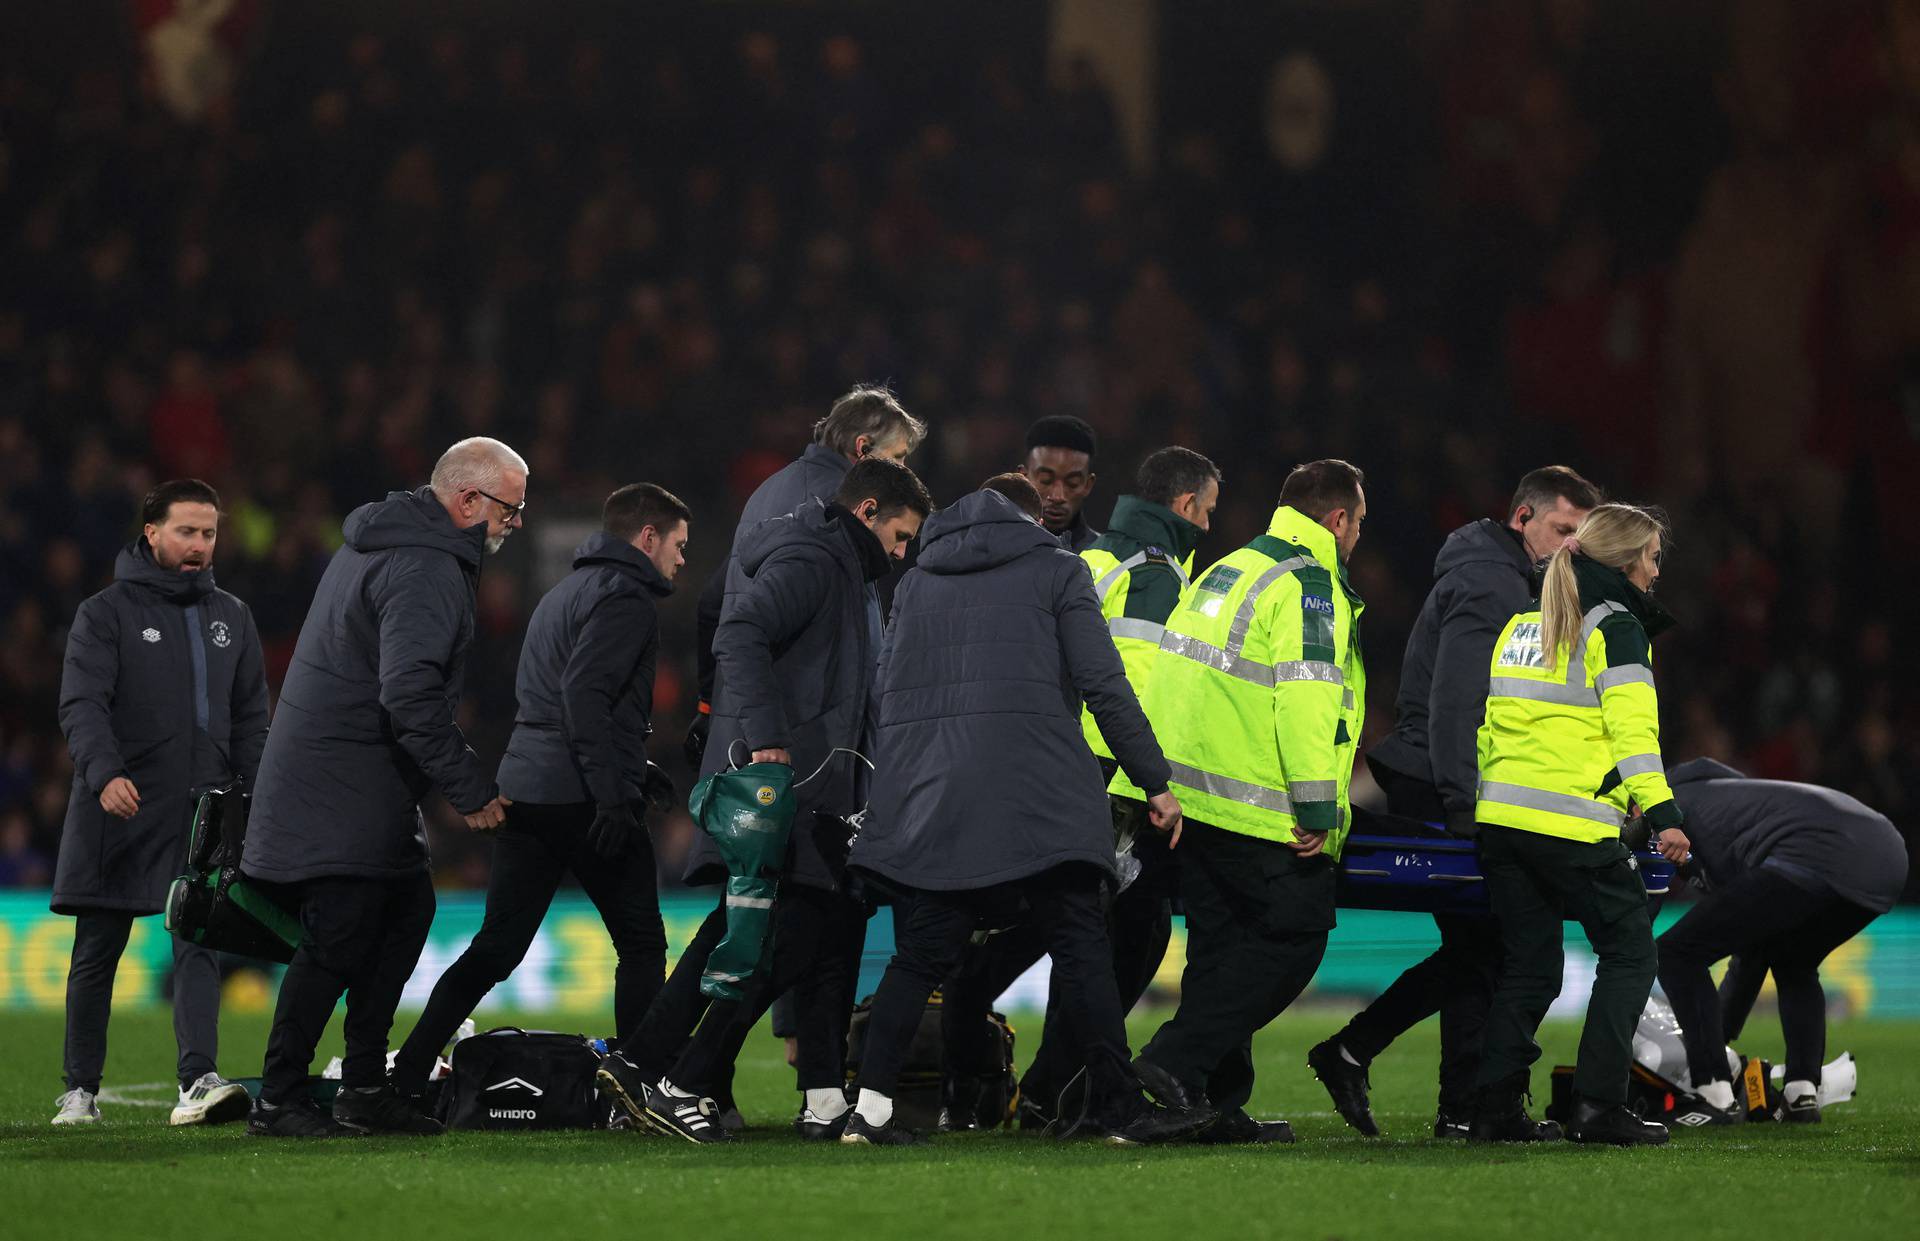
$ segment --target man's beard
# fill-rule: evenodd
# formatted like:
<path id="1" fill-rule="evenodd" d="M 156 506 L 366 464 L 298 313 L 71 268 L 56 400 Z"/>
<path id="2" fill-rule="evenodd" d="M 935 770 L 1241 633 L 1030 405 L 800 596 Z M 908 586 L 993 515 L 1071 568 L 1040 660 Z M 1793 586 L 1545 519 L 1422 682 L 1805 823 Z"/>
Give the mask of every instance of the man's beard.
<path id="1" fill-rule="evenodd" d="M 508 535 L 504 534 L 488 537 L 485 541 L 485 550 L 488 555 L 499 553 Z"/>

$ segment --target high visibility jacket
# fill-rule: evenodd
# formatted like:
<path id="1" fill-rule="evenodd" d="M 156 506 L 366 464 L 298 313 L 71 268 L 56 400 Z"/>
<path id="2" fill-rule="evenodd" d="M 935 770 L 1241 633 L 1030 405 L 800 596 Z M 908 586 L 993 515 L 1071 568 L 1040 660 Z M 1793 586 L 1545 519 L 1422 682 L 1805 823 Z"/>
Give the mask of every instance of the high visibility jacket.
<path id="1" fill-rule="evenodd" d="M 1193 549 L 1203 531 L 1163 506 L 1125 494 L 1117 501 L 1108 530 L 1081 554 L 1094 575 L 1096 595 L 1136 696 L 1142 698 L 1164 625 L 1189 583 Z M 1101 759 L 1114 759 L 1089 711 L 1083 711 L 1082 726 L 1088 745 Z"/>
<path id="2" fill-rule="evenodd" d="M 1667 781 L 1660 751 L 1658 705 L 1651 665 L 1650 637 L 1672 624 L 1670 616 L 1619 572 L 1578 556 L 1574 565 L 1584 616 L 1575 642 L 1556 652 L 1543 652 L 1539 604 L 1509 620 L 1494 649 L 1485 718 L 1478 735 L 1480 774 L 1476 815 L 1479 821 L 1580 841 L 1617 839 L 1631 804 L 1638 805 L 1656 831 L 1679 825 L 1684 819 Z"/>
<path id="3" fill-rule="evenodd" d="M 1295 828 L 1328 833 L 1326 853 L 1338 858 L 1349 824 L 1349 784 L 1364 717 L 1365 676 L 1358 634 L 1364 603 L 1349 585 L 1331 532 L 1289 507 L 1276 509 L 1268 532 L 1214 564 L 1187 589 L 1169 619 L 1153 663 L 1143 703 L 1172 768 L 1171 786 L 1188 816 L 1218 828 L 1273 841 L 1292 841 Z M 1140 797 L 1120 776 L 1111 787 L 1116 794 Z"/>

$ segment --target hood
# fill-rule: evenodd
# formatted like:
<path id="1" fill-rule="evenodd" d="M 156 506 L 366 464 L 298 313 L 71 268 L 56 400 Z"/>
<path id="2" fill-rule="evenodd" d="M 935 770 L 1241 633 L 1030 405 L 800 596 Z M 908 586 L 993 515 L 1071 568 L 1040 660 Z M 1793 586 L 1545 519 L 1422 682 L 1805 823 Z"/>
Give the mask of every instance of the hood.
<path id="1" fill-rule="evenodd" d="M 215 589 L 215 581 L 211 564 L 194 574 L 163 568 L 153 559 L 150 546 L 144 537 L 137 537 L 117 554 L 114 569 L 114 581 L 127 582 L 148 588 L 171 600 L 186 603 L 205 597 Z"/>
<path id="2" fill-rule="evenodd" d="M 409 492 L 390 492 L 387 498 L 360 506 L 348 515 L 342 526 L 345 543 L 363 553 L 406 547 L 425 547 L 449 553 L 477 571 L 485 552 L 486 526 L 484 522 L 463 529 L 457 528 L 429 487 Z"/>
<path id="3" fill-rule="evenodd" d="M 1679 764 L 1667 771 L 1667 779 L 1672 785 L 1721 779 L 1747 779 L 1743 773 L 1715 759 L 1702 757 Z"/>
<path id="4" fill-rule="evenodd" d="M 751 578 L 776 551 L 796 545 L 811 545 L 824 549 L 857 580 L 867 580 L 861 566 L 861 554 L 851 541 L 836 512 L 845 513 L 817 497 L 803 503 L 793 513 L 762 521 L 739 536 L 736 553 L 741 568 Z M 879 541 L 861 526 L 876 549 Z"/>
<path id="5" fill-rule="evenodd" d="M 1483 518 L 1456 529 L 1448 536 L 1436 557 L 1433 576 L 1437 579 L 1458 568 L 1472 564 L 1491 564 L 1510 567 L 1533 584 L 1534 566 L 1529 560 L 1523 543 L 1516 532 L 1492 519 Z"/>
<path id="6" fill-rule="evenodd" d="M 604 531 L 594 531 L 574 549 L 572 565 L 575 569 L 594 564 L 609 564 L 617 566 L 637 577 L 651 593 L 663 597 L 672 593 L 673 585 L 643 553 L 630 543 Z"/>
<path id="7" fill-rule="evenodd" d="M 1123 495 L 1117 500 L 1109 525 L 1109 531 L 1120 533 L 1149 547 L 1165 552 L 1176 562 L 1184 563 L 1194 551 L 1204 532 L 1199 527 L 1179 516 L 1166 507 L 1132 495 Z"/>
<path id="8" fill-rule="evenodd" d="M 916 567 L 937 574 L 962 574 L 994 568 L 1037 550 L 1060 550 L 1061 541 L 998 492 L 981 490 L 965 496 L 955 504 L 933 515 L 922 528 L 922 544 Z"/>
<path id="9" fill-rule="evenodd" d="M 1581 607 L 1585 610 L 1604 600 L 1623 604 L 1640 621 L 1650 641 L 1675 625 L 1675 618 L 1649 593 L 1632 584 L 1622 570 L 1605 566 L 1582 553 L 1575 553 L 1573 566 L 1581 598 Z"/>

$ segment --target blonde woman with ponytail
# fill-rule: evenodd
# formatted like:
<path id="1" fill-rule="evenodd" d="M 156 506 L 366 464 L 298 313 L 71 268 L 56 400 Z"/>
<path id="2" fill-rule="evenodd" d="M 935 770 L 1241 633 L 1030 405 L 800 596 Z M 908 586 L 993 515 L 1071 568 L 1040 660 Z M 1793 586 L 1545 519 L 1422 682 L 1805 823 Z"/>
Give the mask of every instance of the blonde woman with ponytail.
<path id="1" fill-rule="evenodd" d="M 1667 527 L 1659 513 L 1622 503 L 1596 506 L 1549 560 L 1538 605 L 1511 618 L 1495 646 L 1484 722 L 1479 733 L 1480 783 L 1476 810 L 1482 866 L 1506 953 L 1488 1021 L 1469 1138 L 1481 1141 L 1540 1141 L 1561 1137 L 1559 1125 L 1531 1120 L 1524 1109 L 1538 1025 L 1559 992 L 1563 973 L 1562 922 L 1579 921 L 1599 960 L 1574 1077 L 1575 1098 L 1564 1134 L 1573 1141 L 1622 1145 L 1665 1143 L 1666 1127 L 1641 1120 L 1625 1107 L 1633 1034 L 1655 977 L 1656 953 L 1642 880 L 1620 833 L 1632 813 L 1643 814 L 1669 860 L 1683 861 L 1689 848 L 1662 762 L 1650 642 L 1673 621 L 1650 593 L 1660 573 Z"/>

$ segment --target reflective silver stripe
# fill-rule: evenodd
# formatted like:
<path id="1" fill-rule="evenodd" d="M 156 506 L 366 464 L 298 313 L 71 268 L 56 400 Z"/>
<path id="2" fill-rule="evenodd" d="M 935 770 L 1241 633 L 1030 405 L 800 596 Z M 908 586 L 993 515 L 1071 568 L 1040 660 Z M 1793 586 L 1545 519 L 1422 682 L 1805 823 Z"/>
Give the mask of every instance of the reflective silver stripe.
<path id="1" fill-rule="evenodd" d="M 1355 695 L 1350 687 L 1343 689 L 1343 709 L 1349 711 L 1353 710 L 1356 705 Z"/>
<path id="2" fill-rule="evenodd" d="M 1279 579 L 1302 568 L 1318 563 L 1309 558 L 1296 556 L 1276 563 L 1262 573 L 1244 597 L 1231 625 L 1225 649 L 1231 658 L 1237 658 L 1251 626 L 1258 599 Z"/>
<path id="3" fill-rule="evenodd" d="M 1119 563 L 1098 579 L 1095 584 L 1096 594 L 1103 606 L 1108 595 L 1117 583 L 1119 578 L 1139 566 L 1146 563 L 1149 557 L 1142 551 Z"/>
<path id="4" fill-rule="evenodd" d="M 1662 756 L 1658 752 L 1633 756 L 1618 762 L 1615 767 L 1623 779 L 1639 775 L 1658 774 L 1664 776 L 1665 772 Z"/>
<path id="5" fill-rule="evenodd" d="M 1295 781 L 1290 784 L 1288 792 L 1290 798 L 1302 802 L 1331 802 L 1337 798 L 1338 789 L 1337 782 L 1332 780 L 1323 781 Z"/>
<path id="6" fill-rule="evenodd" d="M 1301 660 L 1297 661 L 1284 661 L 1273 666 L 1272 675 L 1273 682 L 1292 681 L 1322 681 L 1337 685 L 1344 685 L 1343 671 L 1334 664 L 1323 661 Z"/>
<path id="7" fill-rule="evenodd" d="M 1500 782 L 1482 781 L 1479 794 L 1481 800 L 1590 820 L 1616 827 L 1623 825 L 1626 818 L 1611 806 L 1580 796 L 1556 793 Z"/>
<path id="8" fill-rule="evenodd" d="M 1269 689 L 1274 685 L 1274 670 L 1271 666 L 1251 660 L 1236 658 L 1224 650 L 1196 637 L 1169 631 L 1160 638 L 1160 649 L 1197 662 L 1233 677 Z"/>
<path id="9" fill-rule="evenodd" d="M 739 982 L 744 980 L 744 976 L 708 970 L 703 973 L 704 978 L 725 982 Z"/>
<path id="10" fill-rule="evenodd" d="M 1584 685 L 1584 655 L 1590 637 L 1604 619 L 1614 613 L 1628 611 L 1623 605 L 1609 601 L 1597 605 L 1584 615 L 1580 635 L 1570 654 L 1566 680 L 1568 685 Z"/>
<path id="11" fill-rule="evenodd" d="M 1133 638 L 1155 643 L 1160 643 L 1165 631 L 1165 626 L 1145 619 L 1122 617 L 1109 619 L 1108 626 L 1112 638 Z"/>
<path id="12" fill-rule="evenodd" d="M 1287 792 L 1245 782 L 1203 771 L 1169 760 L 1173 782 L 1220 798 L 1282 814 L 1292 814 L 1291 800 Z"/>
<path id="13" fill-rule="evenodd" d="M 1571 706 L 1597 708 L 1600 704 L 1598 693 L 1581 685 L 1571 685 L 1550 681 L 1539 681 L 1527 678 L 1495 676 L 1490 679 L 1490 696 L 1523 699 Z"/>
<path id="14" fill-rule="evenodd" d="M 1169 556 L 1165 562 L 1175 573 L 1180 583 L 1183 592 L 1189 587 L 1190 581 L 1186 572 L 1177 560 Z"/>
<path id="15" fill-rule="evenodd" d="M 773 899 L 729 894 L 725 896 L 725 904 L 729 907 L 734 907 L 756 909 L 771 909 L 774 904 Z"/>
<path id="16" fill-rule="evenodd" d="M 1595 687 L 1596 692 L 1603 693 L 1608 689 L 1627 684 L 1642 684 L 1653 686 L 1655 682 L 1651 669 L 1642 665 L 1628 665 L 1607 669 L 1596 678 Z"/>

